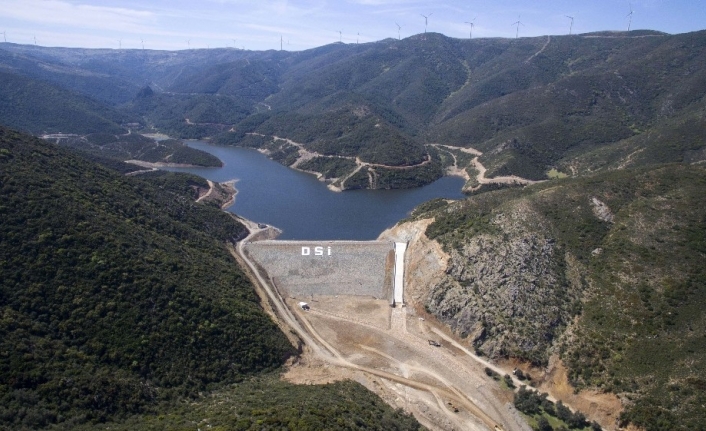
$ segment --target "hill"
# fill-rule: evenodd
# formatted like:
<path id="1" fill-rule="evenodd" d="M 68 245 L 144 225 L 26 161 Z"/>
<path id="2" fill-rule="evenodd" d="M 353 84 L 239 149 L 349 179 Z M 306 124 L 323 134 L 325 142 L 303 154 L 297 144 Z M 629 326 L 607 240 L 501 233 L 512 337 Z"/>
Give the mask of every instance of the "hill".
<path id="1" fill-rule="evenodd" d="M 158 164 L 175 164 L 214 167 L 222 167 L 222 162 L 218 158 L 206 152 L 189 147 L 182 140 L 168 139 L 159 141 L 136 133 L 121 134 L 99 133 L 95 133 L 84 136 L 59 137 L 55 139 L 58 144 L 84 153 L 94 160 L 101 159 L 110 159 L 116 161 L 140 161 Z M 48 136 L 47 140 L 54 140 Z"/>
<path id="2" fill-rule="evenodd" d="M 233 128 L 238 123 L 252 113 L 251 102 L 233 96 L 213 94 L 175 94 L 155 93 L 148 85 L 131 102 L 121 107 L 122 110 L 139 116 L 148 126 L 168 135 L 188 139 L 198 139 L 219 134 Z"/>
<path id="3" fill-rule="evenodd" d="M 6 50 L 0 50 L 0 60 L 1 68 L 5 72 L 24 76 L 49 83 L 53 85 L 82 95 L 107 104 L 117 104 L 127 102 L 139 89 L 138 84 L 130 83 L 119 77 L 115 77 L 113 73 L 108 73 L 98 70 L 87 70 L 76 66 L 70 63 L 61 63 L 49 58 L 45 59 L 39 48 L 19 45 L 17 50 L 12 51 Z"/>
<path id="4" fill-rule="evenodd" d="M 78 91 L 119 108 L 127 115 L 138 115 L 143 123 L 179 137 L 216 136 L 221 143 L 267 146 L 274 153 L 283 153 L 282 162 L 292 166 L 296 147 L 271 143 L 272 136 L 289 139 L 322 156 L 343 156 L 391 168 L 416 166 L 434 153 L 429 143 L 477 149 L 489 177 L 514 175 L 533 180 L 546 179 L 551 168 L 572 176 L 629 166 L 636 167 L 655 163 L 704 161 L 704 147 L 695 130 L 702 129 L 706 74 L 700 66 L 706 59 L 706 31 L 672 35 L 657 32 L 639 31 L 512 39 L 454 39 L 432 33 L 357 45 L 335 44 L 301 52 L 256 52 L 228 49 L 178 51 L 61 49 L 2 44 L 0 63 L 15 74 L 47 80 L 69 91 Z M 131 101 L 108 97 L 106 86 L 139 89 L 149 83 L 155 95 Z M 432 175 L 423 169 L 410 175 L 417 182 L 429 182 L 442 174 L 440 168 Z M 66 76 L 101 77 L 94 93 L 81 79 Z M 339 178 L 354 174 L 361 165 L 349 165 Z M 388 184 L 360 181 L 365 188 Z M 394 187 L 413 184 L 406 180 L 395 183 Z M 252 133 L 268 138 L 252 141 Z"/>
<path id="5" fill-rule="evenodd" d="M 87 134 L 100 132 L 122 134 L 128 132 L 121 125 L 131 117 L 103 104 L 81 95 L 45 82 L 24 76 L 0 71 L 0 98 L 3 102 L 0 107 L 0 124 L 14 127 L 34 134 L 55 133 L 61 132 L 66 133 Z"/>
<path id="6" fill-rule="evenodd" d="M 418 423 L 391 410 L 356 383 L 307 388 L 309 399 L 298 394 L 303 390 L 287 385 L 268 374 L 297 352 L 261 308 L 248 279 L 236 265 L 225 245 L 243 237 L 246 228 L 215 207 L 195 203 L 196 189 L 205 186 L 201 178 L 165 173 L 142 180 L 99 166 L 54 145 L 0 127 L 0 213 L 3 220 L 0 230 L 0 429 L 72 429 L 128 420 L 130 429 L 171 429 L 184 426 L 207 410 L 213 423 L 255 426 L 265 413 L 272 423 L 289 423 L 294 415 L 313 428 L 373 428 L 389 422 L 399 429 L 417 429 Z M 222 410 L 205 396 L 233 398 L 236 410 Z M 296 399 L 297 405 L 286 411 L 279 411 L 267 400 Z M 160 423 L 159 414 L 170 416 L 170 421 Z"/>
<path id="7" fill-rule="evenodd" d="M 495 358 L 518 358 L 535 365 L 534 375 L 542 375 L 551 357 L 559 358 L 568 366 L 570 383 L 579 389 L 589 388 L 618 394 L 626 407 L 620 419 L 624 426 L 629 422 L 649 430 L 692 430 L 706 427 L 703 406 L 706 369 L 706 319 L 701 311 L 706 305 L 706 220 L 704 216 L 706 172 L 703 167 L 673 164 L 651 168 L 629 169 L 572 179 L 556 180 L 519 189 L 498 190 L 457 202 L 435 201 L 417 209 L 414 218 L 435 219 L 426 229 L 426 236 L 440 243 L 448 256 L 446 270 L 429 279 L 431 284 L 417 286 L 423 306 L 469 343 L 480 354 Z M 428 253 L 410 248 L 409 253 Z"/>

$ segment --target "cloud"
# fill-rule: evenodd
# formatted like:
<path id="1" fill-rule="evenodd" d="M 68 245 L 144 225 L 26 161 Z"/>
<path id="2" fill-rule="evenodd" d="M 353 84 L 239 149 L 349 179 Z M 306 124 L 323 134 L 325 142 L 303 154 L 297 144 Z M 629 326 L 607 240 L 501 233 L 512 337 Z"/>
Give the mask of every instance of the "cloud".
<path id="1" fill-rule="evenodd" d="M 43 25 L 63 25 L 75 28 L 109 29 L 121 31 L 131 31 L 142 30 L 150 25 L 156 18 L 155 14 L 149 11 L 115 7 L 96 6 L 85 4 L 73 4 L 65 1 L 55 0 L 4 0 L 3 6 L 0 10 L 0 18 L 10 19 Z"/>

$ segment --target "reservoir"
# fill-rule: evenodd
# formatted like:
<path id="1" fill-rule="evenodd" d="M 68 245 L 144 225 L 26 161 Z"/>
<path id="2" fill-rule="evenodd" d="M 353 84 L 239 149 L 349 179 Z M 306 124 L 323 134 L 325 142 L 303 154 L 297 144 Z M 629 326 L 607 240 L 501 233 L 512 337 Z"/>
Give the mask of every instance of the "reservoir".
<path id="1" fill-rule="evenodd" d="M 460 192 L 465 180 L 458 177 L 444 177 L 424 187 L 402 190 L 354 190 L 337 193 L 329 190 L 323 182 L 317 180 L 313 175 L 293 170 L 271 160 L 255 150 L 234 147 L 218 146 L 199 141 L 189 141 L 188 145 L 215 155 L 225 164 L 220 168 L 164 168 L 171 171 L 192 173 L 216 182 L 223 182 L 235 179 L 238 192 L 235 202 L 228 210 L 250 220 L 275 226 L 283 231 L 277 239 L 316 240 L 373 240 L 383 231 L 407 216 L 417 205 L 435 198 L 461 199 L 466 197 Z"/>

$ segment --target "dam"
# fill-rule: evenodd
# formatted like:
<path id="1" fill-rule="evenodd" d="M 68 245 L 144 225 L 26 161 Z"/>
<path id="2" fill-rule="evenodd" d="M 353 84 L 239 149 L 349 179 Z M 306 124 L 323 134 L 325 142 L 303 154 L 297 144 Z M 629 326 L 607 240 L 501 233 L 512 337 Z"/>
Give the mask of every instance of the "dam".
<path id="1" fill-rule="evenodd" d="M 259 266 L 282 295 L 291 298 L 305 299 L 316 296 L 334 296 L 341 295 L 362 296 L 388 300 L 391 306 L 403 305 L 404 252 L 407 244 L 384 241 L 298 241 L 267 240 L 244 243 L 243 250 L 249 258 Z"/>
<path id="2" fill-rule="evenodd" d="M 404 307 L 405 259 L 408 243 L 388 241 L 307 241 L 257 240 L 275 232 L 267 232 L 269 228 L 258 226 L 258 230 L 237 245 L 237 253 L 262 288 L 260 297 L 293 336 L 290 341 L 317 360 L 292 365 L 288 373 L 308 384 L 327 381 L 341 369 L 356 372 L 356 380 L 389 399 L 394 407 L 403 408 L 430 423 L 445 421 L 441 429 L 506 430 L 517 431 L 527 429 L 506 407 L 505 401 L 494 402 L 496 395 L 488 384 L 487 367 L 496 367 L 476 357 L 442 330 L 415 306 Z"/>

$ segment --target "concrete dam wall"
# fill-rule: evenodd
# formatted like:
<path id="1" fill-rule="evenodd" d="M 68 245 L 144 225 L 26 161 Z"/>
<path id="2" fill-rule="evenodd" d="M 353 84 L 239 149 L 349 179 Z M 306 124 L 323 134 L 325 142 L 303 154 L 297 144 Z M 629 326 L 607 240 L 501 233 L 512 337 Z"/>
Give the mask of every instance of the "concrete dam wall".
<path id="1" fill-rule="evenodd" d="M 282 295 L 305 299 L 315 295 L 343 295 L 368 296 L 392 301 L 395 258 L 395 244 L 391 242 L 369 241 L 274 241 L 260 241 L 244 244 L 244 250 L 250 258 L 265 270 Z"/>

